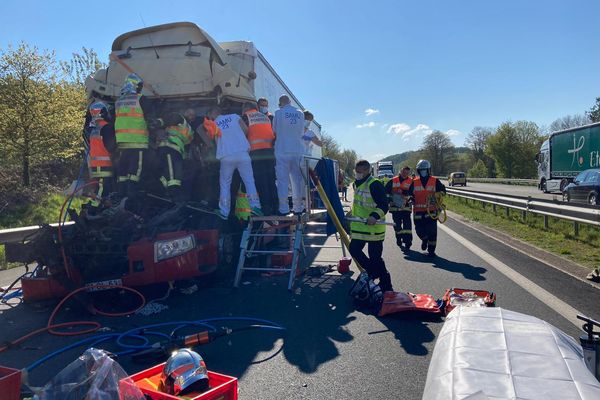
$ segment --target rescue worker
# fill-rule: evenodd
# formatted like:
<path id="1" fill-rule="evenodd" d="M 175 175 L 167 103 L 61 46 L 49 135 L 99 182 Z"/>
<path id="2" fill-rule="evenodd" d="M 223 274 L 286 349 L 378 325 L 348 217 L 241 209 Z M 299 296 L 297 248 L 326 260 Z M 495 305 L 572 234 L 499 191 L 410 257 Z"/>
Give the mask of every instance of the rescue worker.
<path id="1" fill-rule="evenodd" d="M 90 178 L 97 181 L 97 185 L 91 205 L 96 207 L 100 205 L 101 201 L 109 195 L 113 188 L 113 166 L 110 153 L 106 148 L 104 144 L 104 137 L 111 137 L 114 133 L 114 127 L 110 118 L 109 110 L 107 104 L 101 101 L 96 101 L 90 105 L 88 110 L 90 115 L 88 144 L 89 148 L 87 159 L 89 174 Z"/>
<path id="2" fill-rule="evenodd" d="M 182 194 L 183 164 L 186 148 L 191 142 L 193 138 L 193 130 L 185 117 L 177 113 L 171 113 L 166 117 L 164 121 L 166 137 L 158 142 L 158 155 L 161 166 L 161 175 L 160 180 L 168 195 L 174 202 L 179 202 L 183 201 Z"/>
<path id="3" fill-rule="evenodd" d="M 278 206 L 277 191 L 275 184 L 275 157 L 273 148 L 274 136 L 270 120 L 267 115 L 258 111 L 255 103 L 246 103 L 244 106 L 242 119 L 248 127 L 247 133 L 247 137 L 250 147 L 250 155 L 256 188 L 260 199 L 262 211 L 267 215 L 275 215 Z"/>
<path id="4" fill-rule="evenodd" d="M 439 180 L 431 175 L 431 163 L 427 160 L 420 160 L 416 167 L 417 173 L 416 177 L 409 188 L 408 193 L 413 199 L 413 217 L 415 226 L 415 230 L 418 236 L 422 241 L 421 250 L 427 250 L 430 256 L 435 256 L 435 251 L 437 243 L 437 221 L 438 211 L 435 198 L 436 193 L 446 193 L 446 188 Z"/>
<path id="5" fill-rule="evenodd" d="M 216 145 L 216 156 L 220 161 L 220 175 L 219 180 L 220 184 L 219 205 L 218 216 L 224 220 L 228 219 L 231 208 L 231 186 L 233 173 L 237 169 L 246 188 L 247 197 L 251 207 L 252 214 L 257 215 L 262 215 L 259 197 L 256 190 L 249 153 L 250 145 L 245 135 L 249 129 L 238 114 L 230 114 L 222 115 L 220 107 L 213 107 L 209 110 L 208 117 L 215 123 L 218 128 L 215 135 Z"/>
<path id="6" fill-rule="evenodd" d="M 122 196 L 130 196 L 135 193 L 142 174 L 144 156 L 149 144 L 149 134 L 144 112 L 146 100 L 141 94 L 143 86 L 143 81 L 136 73 L 132 73 L 127 76 L 120 97 L 115 104 L 115 130 L 118 154 L 118 161 L 116 168 L 118 190 Z"/>
<path id="7" fill-rule="evenodd" d="M 384 221 L 388 208 L 388 201 L 383 184 L 372 176 L 370 163 L 365 160 L 361 160 L 356 163 L 355 170 L 356 181 L 353 183 L 354 195 L 352 210 L 352 216 L 366 219 L 366 223 L 358 222 L 351 222 L 350 226 L 351 234 L 351 241 L 349 247 L 349 251 L 352 257 L 365 269 L 372 280 L 379 279 L 379 286 L 383 292 L 393 290 L 390 275 L 386 268 L 382 255 L 383 249 L 383 242 L 385 238 L 386 225 L 375 224 L 379 220 Z M 364 245 L 368 245 L 368 258 L 363 251 Z"/>
<path id="8" fill-rule="evenodd" d="M 322 146 L 322 142 L 317 136 L 310 128 L 310 125 L 314 118 L 313 114 L 309 111 L 307 109 L 304 113 L 305 122 L 304 123 L 304 132 L 302 137 L 305 148 L 305 154 L 308 156 L 312 155 L 313 144 L 316 144 L 318 146 Z"/>
<path id="9" fill-rule="evenodd" d="M 304 128 L 304 113 L 291 105 L 288 95 L 282 95 L 279 99 L 279 109 L 275 113 L 273 121 L 273 130 L 276 138 L 275 145 L 276 171 L 276 181 L 280 215 L 287 215 L 290 211 L 288 199 L 290 180 L 291 180 L 293 210 L 294 214 L 299 215 L 305 211 L 305 204 L 306 190 L 300 166 L 303 162 L 304 146 L 302 139 Z"/>
<path id="10" fill-rule="evenodd" d="M 386 190 L 390 203 L 390 210 L 395 226 L 396 242 L 402 251 L 408 251 L 412 244 L 412 230 L 411 215 L 412 211 L 410 203 L 409 189 L 413 181 L 410 175 L 410 167 L 404 166 L 398 175 L 391 179 L 386 185 Z"/>
<path id="11" fill-rule="evenodd" d="M 269 106 L 268 101 L 266 98 L 262 97 L 260 98 L 259 98 L 257 102 L 259 111 L 268 117 L 272 125 L 273 120 L 273 116 L 269 111 Z"/>

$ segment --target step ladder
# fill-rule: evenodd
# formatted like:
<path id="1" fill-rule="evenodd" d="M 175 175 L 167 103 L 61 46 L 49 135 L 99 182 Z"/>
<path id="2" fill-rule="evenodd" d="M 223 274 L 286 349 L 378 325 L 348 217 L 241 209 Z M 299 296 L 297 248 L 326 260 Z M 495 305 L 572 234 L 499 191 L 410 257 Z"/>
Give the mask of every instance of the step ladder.
<path id="1" fill-rule="evenodd" d="M 234 281 L 234 287 L 238 287 L 244 271 L 281 272 L 289 272 L 288 290 L 292 289 L 298 266 L 300 254 L 304 252 L 303 232 L 306 222 L 306 213 L 300 217 L 294 216 L 251 216 L 248 221 L 248 224 L 242 235 L 240 246 L 240 254 L 236 273 Z M 274 268 L 270 266 L 257 266 L 259 267 L 246 266 L 247 261 L 254 257 L 262 255 L 288 255 L 292 253 L 292 261 L 290 267 L 284 268 Z M 263 245 L 265 238 L 289 238 L 288 243 L 288 249 L 265 249 Z M 279 233 L 282 229 L 290 227 L 290 233 Z"/>
<path id="2" fill-rule="evenodd" d="M 327 226 L 327 222 L 312 221 L 308 221 L 303 231 L 303 246 L 306 251 L 307 248 L 320 249 L 340 249 L 343 258 L 347 256 L 346 249 L 341 240 L 337 231 L 332 235 L 328 235 L 322 231 Z M 320 239 L 325 238 L 326 241 L 330 236 L 334 236 L 335 240 L 340 244 L 335 245 L 317 244 L 311 243 L 311 239 Z M 311 264 L 338 264 L 339 259 L 314 259 Z"/>

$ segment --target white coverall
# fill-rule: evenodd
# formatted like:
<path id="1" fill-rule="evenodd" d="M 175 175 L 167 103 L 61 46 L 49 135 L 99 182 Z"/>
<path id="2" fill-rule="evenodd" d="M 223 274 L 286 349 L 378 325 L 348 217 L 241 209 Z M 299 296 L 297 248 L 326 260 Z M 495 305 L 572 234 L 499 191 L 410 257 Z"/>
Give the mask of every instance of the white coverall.
<path id="1" fill-rule="evenodd" d="M 251 207 L 260 209 L 260 202 L 255 185 L 251 161 L 249 154 L 250 145 L 240 125 L 241 118 L 236 114 L 229 114 L 227 115 L 220 115 L 215 121 L 222 133 L 221 137 L 218 137 L 216 141 L 217 147 L 216 152 L 216 156 L 220 161 L 220 185 L 219 208 L 223 215 L 228 216 L 231 208 L 231 187 L 233 172 L 237 169 L 245 186 L 248 199 Z"/>
<path id="2" fill-rule="evenodd" d="M 273 130 L 276 136 L 275 147 L 277 190 L 279 201 L 279 212 L 283 214 L 289 213 L 289 208 L 288 197 L 290 181 L 291 179 L 293 210 L 295 212 L 302 212 L 305 208 L 305 198 L 306 194 L 305 181 L 302 172 L 303 155 L 305 151 L 305 148 L 302 137 L 304 132 L 304 116 L 303 112 L 288 104 L 275 112 L 273 122 Z"/>

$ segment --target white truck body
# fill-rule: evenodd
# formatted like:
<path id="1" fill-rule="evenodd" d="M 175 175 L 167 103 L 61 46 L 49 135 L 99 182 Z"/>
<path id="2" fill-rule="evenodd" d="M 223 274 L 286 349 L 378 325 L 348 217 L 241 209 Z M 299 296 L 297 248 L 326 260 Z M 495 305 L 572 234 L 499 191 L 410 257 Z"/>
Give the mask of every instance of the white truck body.
<path id="1" fill-rule="evenodd" d="M 234 41 L 232 42 L 220 42 L 219 44 L 229 58 L 229 66 L 243 76 L 248 76 L 253 70 L 257 77 L 251 83 L 253 92 L 257 99 L 263 97 L 268 100 L 271 113 L 275 110 L 278 105 L 278 100 L 281 95 L 286 94 L 290 99 L 292 105 L 304 111 L 303 106 L 262 54 L 251 41 Z M 321 139 L 321 125 L 314 120 L 309 128 Z M 320 158 L 322 154 L 321 146 L 312 145 L 312 157 Z"/>

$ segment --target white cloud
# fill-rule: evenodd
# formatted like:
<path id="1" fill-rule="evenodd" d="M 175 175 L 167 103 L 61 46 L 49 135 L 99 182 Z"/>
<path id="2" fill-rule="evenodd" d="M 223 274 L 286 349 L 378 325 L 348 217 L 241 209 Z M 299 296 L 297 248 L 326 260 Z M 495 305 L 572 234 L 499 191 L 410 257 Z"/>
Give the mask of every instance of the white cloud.
<path id="1" fill-rule="evenodd" d="M 375 122 L 371 121 L 364 124 L 360 124 L 356 125 L 356 128 L 360 129 L 365 128 L 371 128 L 375 126 L 376 124 Z"/>
<path id="2" fill-rule="evenodd" d="M 368 108 L 365 111 L 365 115 L 367 116 L 371 116 L 371 115 L 380 113 L 380 111 L 378 109 Z"/>
<path id="3" fill-rule="evenodd" d="M 403 134 L 411 129 L 410 126 L 404 123 L 396 123 L 398 124 L 393 124 L 388 127 L 387 133 L 393 133 L 398 135 L 402 135 Z"/>
<path id="4" fill-rule="evenodd" d="M 452 137 L 453 136 L 457 136 L 463 134 L 459 131 L 454 129 L 450 129 L 446 131 L 446 134 Z"/>
<path id="5" fill-rule="evenodd" d="M 388 133 L 392 133 L 399 136 L 404 141 L 408 141 L 418 136 L 425 136 L 433 131 L 428 125 L 424 124 L 418 124 L 416 127 L 412 128 L 406 123 L 399 123 L 390 125 L 387 131 Z"/>

